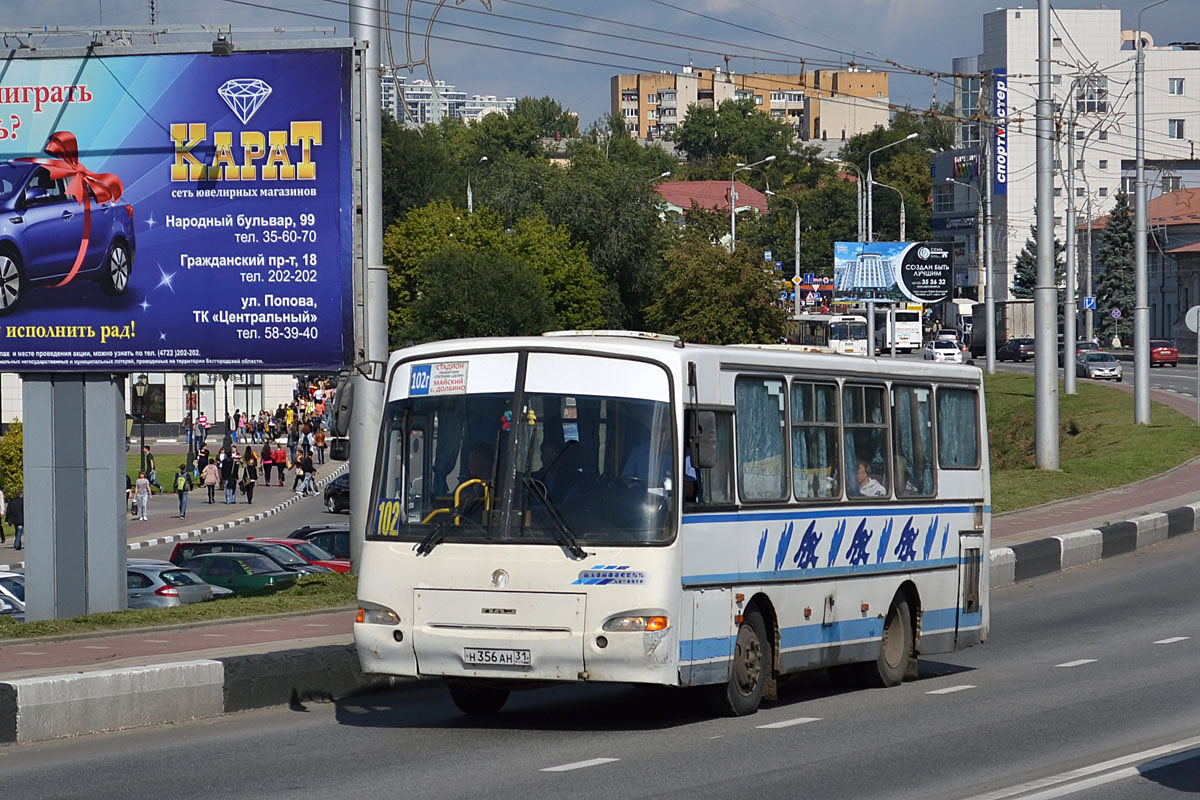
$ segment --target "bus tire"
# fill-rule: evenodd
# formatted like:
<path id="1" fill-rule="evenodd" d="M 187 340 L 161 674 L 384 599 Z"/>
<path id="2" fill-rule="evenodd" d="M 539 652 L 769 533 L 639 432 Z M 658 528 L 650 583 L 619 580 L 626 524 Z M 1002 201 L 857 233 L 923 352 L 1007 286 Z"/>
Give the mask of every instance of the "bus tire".
<path id="1" fill-rule="evenodd" d="M 763 698 L 764 693 L 773 671 L 771 644 L 763 617 L 758 610 L 750 610 L 744 615 L 737 632 L 729 681 L 723 686 L 713 687 L 714 710 L 724 715 L 743 716 L 755 713 Z"/>
<path id="2" fill-rule="evenodd" d="M 902 596 L 897 596 L 893 601 L 885 619 L 879 654 L 873 665 L 869 664 L 866 677 L 871 685 L 878 687 L 893 687 L 899 685 L 904 679 L 913 656 L 914 637 L 911 617 L 908 601 Z"/>
<path id="3" fill-rule="evenodd" d="M 497 688 L 473 682 L 450 681 L 448 685 L 450 696 L 457 708 L 466 715 L 489 715 L 497 713 L 503 708 L 510 694 L 509 690 Z"/>

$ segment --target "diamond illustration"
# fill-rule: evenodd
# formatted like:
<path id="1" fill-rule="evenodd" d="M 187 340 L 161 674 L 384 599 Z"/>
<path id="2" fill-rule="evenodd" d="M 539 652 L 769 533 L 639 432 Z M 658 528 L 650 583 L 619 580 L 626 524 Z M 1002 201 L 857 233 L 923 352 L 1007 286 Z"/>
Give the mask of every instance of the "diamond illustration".
<path id="1" fill-rule="evenodd" d="M 268 84 L 258 78 L 239 78 L 228 80 L 217 89 L 218 93 L 243 124 L 246 124 L 262 105 L 273 90 Z"/>

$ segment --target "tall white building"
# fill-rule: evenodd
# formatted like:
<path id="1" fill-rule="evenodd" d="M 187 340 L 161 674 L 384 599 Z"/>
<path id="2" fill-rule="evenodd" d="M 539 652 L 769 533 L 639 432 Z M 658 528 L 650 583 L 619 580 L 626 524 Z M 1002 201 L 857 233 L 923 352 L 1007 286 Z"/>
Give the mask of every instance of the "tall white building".
<path id="1" fill-rule="evenodd" d="M 1075 214 L 1079 223 L 1108 214 L 1116 191 L 1123 187 L 1133 198 L 1135 158 L 1135 17 L 1123 27 L 1120 9 L 1055 9 L 1051 20 L 1053 93 L 1058 135 L 1055 147 L 1054 212 L 1056 239 L 1065 241 L 1066 169 L 1075 168 Z M 975 59 L 982 83 L 960 80 L 955 100 L 960 114 L 970 115 L 969 104 L 977 101 L 985 114 L 994 109 L 995 70 L 1002 70 L 1007 84 L 1007 122 L 996 126 L 1006 136 L 1007 172 L 1004 188 L 992 198 L 996 226 L 996 298 L 1007 299 L 1015 271 L 1015 261 L 1036 219 L 1036 102 L 1038 95 L 1038 10 L 1021 7 L 995 10 L 983 16 L 983 51 Z M 1151 196 L 1185 187 L 1199 173 L 1194 141 L 1200 137 L 1200 26 L 1188 5 L 1164 6 L 1143 17 L 1144 26 L 1191 41 L 1156 43 L 1151 35 L 1143 34 L 1145 58 L 1145 142 L 1146 176 Z M 1151 336 L 1169 336 L 1181 314 L 1171 260 L 1151 253 Z M 989 167 L 995 169 L 995 134 L 986 123 L 967 122 L 958 126 L 958 146 L 969 150 L 983 140 Z M 976 208 L 973 192 L 935 182 L 934 206 Z M 1074 117 L 1074 164 L 1067 164 L 1066 136 Z M 1079 285 L 1082 296 L 1086 277 L 1081 270 Z M 1083 238 L 1079 242 L 1080 259 L 1085 258 Z"/>
<path id="2" fill-rule="evenodd" d="M 385 67 L 381 72 L 381 97 L 383 109 L 403 124 L 418 126 L 438 123 L 447 118 L 469 122 L 473 122 L 490 113 L 507 114 L 514 109 L 516 102 L 514 97 L 499 98 L 494 95 L 469 95 L 442 81 L 431 82 L 393 73 Z"/>

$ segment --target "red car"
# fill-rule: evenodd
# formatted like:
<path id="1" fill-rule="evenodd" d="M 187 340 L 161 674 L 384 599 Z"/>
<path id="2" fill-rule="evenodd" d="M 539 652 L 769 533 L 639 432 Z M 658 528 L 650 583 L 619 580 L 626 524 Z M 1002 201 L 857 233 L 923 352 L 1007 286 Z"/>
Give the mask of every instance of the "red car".
<path id="1" fill-rule="evenodd" d="M 326 567 L 338 573 L 348 573 L 351 569 L 351 563 L 349 559 L 335 557 L 320 547 L 310 542 L 303 540 L 282 538 L 276 539 L 247 537 L 255 539 L 254 541 L 280 545 L 288 548 L 309 563 Z"/>
<path id="2" fill-rule="evenodd" d="M 1150 342 L 1150 363 L 1151 367 L 1159 365 L 1177 367 L 1178 359 L 1178 350 L 1176 346 L 1172 341 L 1164 339 L 1152 339 Z"/>

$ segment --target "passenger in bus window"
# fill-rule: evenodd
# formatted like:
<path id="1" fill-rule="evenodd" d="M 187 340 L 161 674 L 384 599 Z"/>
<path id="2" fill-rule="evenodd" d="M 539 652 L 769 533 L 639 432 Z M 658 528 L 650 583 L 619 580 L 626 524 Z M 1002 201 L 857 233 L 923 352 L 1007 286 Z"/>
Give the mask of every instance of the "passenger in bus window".
<path id="1" fill-rule="evenodd" d="M 867 462 L 860 459 L 857 463 L 857 481 L 859 494 L 872 497 L 881 497 L 887 495 L 887 490 L 880 482 L 870 475 Z"/>

